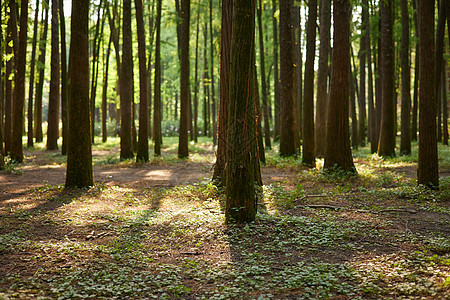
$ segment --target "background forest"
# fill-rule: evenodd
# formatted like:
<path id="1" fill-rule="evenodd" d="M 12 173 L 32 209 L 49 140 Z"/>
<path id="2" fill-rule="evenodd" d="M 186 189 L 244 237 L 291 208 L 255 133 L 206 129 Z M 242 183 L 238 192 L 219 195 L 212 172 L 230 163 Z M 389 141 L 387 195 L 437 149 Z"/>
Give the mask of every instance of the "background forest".
<path id="1" fill-rule="evenodd" d="M 450 150 L 448 146 L 448 120 L 450 2 L 446 0 L 305 0 L 7 0 L 0 3 L 0 298 L 39 298 L 274 299 L 450 299 Z"/>

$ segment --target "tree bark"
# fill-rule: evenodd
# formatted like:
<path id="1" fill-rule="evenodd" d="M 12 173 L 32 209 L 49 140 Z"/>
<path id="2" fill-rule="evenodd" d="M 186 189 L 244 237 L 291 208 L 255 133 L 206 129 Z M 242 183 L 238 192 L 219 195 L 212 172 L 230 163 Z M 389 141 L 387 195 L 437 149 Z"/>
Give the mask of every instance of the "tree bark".
<path id="1" fill-rule="evenodd" d="M 382 108 L 380 134 L 378 149 L 378 154 L 381 156 L 391 157 L 395 156 L 395 119 L 394 82 L 394 56 L 393 33 L 393 21 L 392 17 L 393 1 L 391 0 L 380 2 L 381 8 L 381 57 L 381 84 Z"/>
<path id="2" fill-rule="evenodd" d="M 441 82 L 441 77 L 443 62 L 443 50 L 445 33 L 446 11 L 446 0 L 441 0 L 440 3 L 438 20 L 436 36 L 436 50 L 435 48 L 436 56 L 435 71 L 436 77 L 435 92 L 436 101 L 438 109 L 437 111 L 438 115 L 437 134 L 437 141 L 440 142 L 442 141 L 442 113 Z"/>
<path id="3" fill-rule="evenodd" d="M 179 139 L 178 158 L 187 158 L 189 153 L 188 144 L 189 113 L 190 101 L 189 92 L 190 94 L 189 83 L 189 36 L 190 14 L 190 0 L 181 0 L 181 8 L 180 12 L 182 21 L 181 26 L 181 38 L 180 43 L 181 65 L 180 88 L 180 120 Z"/>
<path id="4" fill-rule="evenodd" d="M 160 47 L 161 23 L 161 12 L 162 0 L 157 0 L 157 7 L 156 26 L 155 53 L 155 66 L 154 87 L 153 126 L 154 152 L 154 156 L 161 156 L 161 143 L 162 139 L 161 134 L 161 70 Z"/>
<path id="5" fill-rule="evenodd" d="M 324 169 L 331 171 L 339 169 L 349 172 L 356 173 L 356 170 L 352 160 L 352 155 L 350 145 L 348 114 L 349 97 L 350 63 L 350 57 L 349 53 L 350 45 L 350 4 L 349 0 L 334 0 L 334 34 L 333 39 L 334 43 L 332 56 L 330 90 L 330 96 L 328 114 L 327 139 Z"/>
<path id="6" fill-rule="evenodd" d="M 25 96 L 25 75 L 26 59 L 27 37 L 28 9 L 28 0 L 21 0 L 20 19 L 20 25 L 19 42 L 17 51 L 14 56 L 18 58 L 15 61 L 16 72 L 15 79 L 14 98 L 13 121 L 13 125 L 11 141 L 11 159 L 12 159 L 18 162 L 23 162 L 23 147 L 22 143 L 23 127 L 23 115 Z"/>
<path id="7" fill-rule="evenodd" d="M 307 49 L 305 67 L 304 89 L 303 110 L 303 146 L 302 150 L 303 158 L 302 160 L 304 165 L 311 167 L 315 167 L 315 140 L 314 117 L 314 65 L 315 53 L 316 31 L 317 7 L 317 0 L 310 0 L 308 3 L 307 40 Z"/>
<path id="8" fill-rule="evenodd" d="M 418 129 L 417 126 L 418 120 L 417 122 L 418 112 L 418 98 L 419 76 L 419 69 L 420 67 L 419 62 L 420 52 L 419 48 L 419 44 L 417 41 L 415 47 L 414 79 L 413 88 L 414 92 L 413 93 L 413 97 L 411 123 L 411 141 L 417 141 L 417 133 Z M 412 4 L 414 11 L 413 17 L 415 29 L 415 37 L 418 42 L 419 39 L 419 32 L 417 15 L 416 2 L 418 0 L 412 0 Z"/>
<path id="9" fill-rule="evenodd" d="M 411 103 L 410 90 L 411 86 L 410 81 L 410 73 L 409 50 L 409 37 L 410 33 L 409 26 L 409 20 L 407 0 L 401 0 L 401 18 L 402 28 L 401 51 L 401 125 L 401 132 L 400 155 L 411 155 L 410 119 Z"/>
<path id="10" fill-rule="evenodd" d="M 322 0 L 321 3 L 320 26 L 320 46 L 319 63 L 317 83 L 316 118 L 315 138 L 316 140 L 316 153 L 317 157 L 324 157 L 325 153 L 326 139 L 327 115 L 328 99 L 328 74 L 329 70 L 328 61 L 330 45 L 331 10 L 331 0 Z"/>
<path id="11" fill-rule="evenodd" d="M 69 93 L 69 121 L 70 129 L 68 133 L 68 143 L 67 166 L 65 188 L 93 186 L 94 182 L 93 180 L 92 159 L 90 118 L 89 85 L 89 67 L 88 34 L 89 0 L 78 0 L 72 2 L 71 33 L 70 53 L 69 58 L 69 78 L 70 82 Z"/>
<path id="12" fill-rule="evenodd" d="M 62 155 L 67 155 L 68 125 L 68 95 L 67 62 L 66 35 L 64 9 L 63 2 L 64 1 L 60 0 L 59 3 L 60 28 L 61 42 L 61 110 L 62 132 L 62 142 L 61 151 Z"/>
<path id="13" fill-rule="evenodd" d="M 209 12 L 209 21 L 210 27 L 209 25 L 210 33 L 210 50 L 211 72 L 211 111 L 212 125 L 213 145 L 216 146 L 217 144 L 217 131 L 216 108 L 215 91 L 214 72 L 214 67 L 215 69 L 214 62 L 213 29 L 212 22 L 213 18 L 212 14 L 213 2 L 212 0 L 208 0 L 210 1 Z"/>
<path id="14" fill-rule="evenodd" d="M 365 20 L 366 40 L 367 69 L 368 75 L 368 89 L 367 93 L 368 99 L 368 122 L 369 141 L 371 145 L 371 153 L 377 153 L 377 148 L 376 123 L 376 116 L 374 98 L 373 74 L 372 67 L 372 58 L 371 41 L 371 37 L 369 7 L 368 0 L 363 0 L 363 16 Z"/>
<path id="15" fill-rule="evenodd" d="M 359 93 L 358 102 L 359 114 L 358 142 L 360 146 L 364 147 L 366 144 L 366 50 L 367 52 L 366 45 L 366 31 L 361 31 L 360 43 L 359 58 L 360 64 L 359 69 L 360 67 L 359 80 Z M 363 18 L 361 26 L 363 28 L 365 28 L 365 24 L 366 20 Z"/>
<path id="16" fill-rule="evenodd" d="M 48 120 L 47 143 L 47 150 L 57 150 L 58 148 L 57 142 L 59 137 L 59 115 L 60 93 L 60 82 L 59 39 L 58 7 L 59 8 L 58 0 L 52 0 L 51 15 L 52 15 L 51 28 L 51 69 L 50 90 L 49 99 Z"/>
<path id="17" fill-rule="evenodd" d="M 252 80 L 254 41 L 254 22 L 255 0 L 234 0 L 234 7 L 231 52 L 230 93 L 227 145 L 226 192 L 226 202 L 225 217 L 227 222 L 247 223 L 255 220 L 257 205 L 254 183 L 254 165 L 258 158 L 254 152 L 256 140 Z"/>
<path id="18" fill-rule="evenodd" d="M 107 52 L 106 57 L 104 64 L 103 84 L 102 91 L 102 141 L 104 144 L 107 140 L 108 133 L 107 132 L 107 93 L 108 87 L 109 61 L 111 50 L 112 37 L 110 36 L 107 48 Z"/>
<path id="19" fill-rule="evenodd" d="M 435 83 L 436 78 L 435 73 L 435 47 L 434 16 L 435 6 L 434 1 L 418 0 L 418 7 L 419 41 L 420 54 L 419 61 L 420 65 L 419 70 L 419 144 L 418 175 L 418 183 L 431 188 L 438 188 L 439 184 L 438 161 L 436 121 L 436 112 Z"/>
<path id="20" fill-rule="evenodd" d="M 274 107 L 275 105 L 274 114 L 274 141 L 278 141 L 279 139 L 281 128 L 281 106 L 279 73 L 278 54 L 278 22 L 276 17 L 277 7 L 277 0 L 272 0 L 273 30 L 273 55 L 274 59 L 273 63 L 274 67 Z"/>
<path id="21" fill-rule="evenodd" d="M 13 88 L 12 81 L 10 77 L 16 67 L 18 55 L 16 55 L 16 49 L 12 49 L 18 47 L 17 43 L 19 42 L 13 37 L 18 35 L 17 34 L 16 5 L 15 1 L 9 1 L 9 17 L 7 25 L 6 53 L 7 56 L 12 56 L 6 63 L 6 72 L 5 76 L 6 80 L 5 103 L 5 122 L 4 131 L 5 153 L 10 153 L 11 151 L 12 138 L 13 96 Z M 13 46 L 11 48 L 11 42 Z"/>
<path id="22" fill-rule="evenodd" d="M 120 158 L 121 160 L 134 158 L 132 138 L 132 97 L 132 70 L 133 66 L 132 61 L 132 46 L 131 15 L 131 0 L 123 0 L 123 30 L 122 65 L 120 80 L 120 101 L 121 121 L 120 144 L 121 148 L 120 153 Z"/>
<path id="23" fill-rule="evenodd" d="M 280 105 L 281 122 L 280 133 L 280 155 L 285 156 L 291 156 L 296 154 L 295 141 L 295 134 L 294 127 L 295 123 L 294 116 L 293 81 L 294 64 L 293 57 L 294 46 L 293 41 L 292 22 L 291 18 L 292 0 L 286 0 L 284 1 L 280 1 L 280 77 Z"/>

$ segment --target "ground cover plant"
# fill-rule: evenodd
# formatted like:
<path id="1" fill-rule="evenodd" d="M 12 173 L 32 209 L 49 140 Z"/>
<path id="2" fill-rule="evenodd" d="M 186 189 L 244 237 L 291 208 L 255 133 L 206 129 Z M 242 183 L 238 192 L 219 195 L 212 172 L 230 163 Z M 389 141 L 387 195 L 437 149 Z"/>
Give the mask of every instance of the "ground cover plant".
<path id="1" fill-rule="evenodd" d="M 118 139 L 110 139 L 107 144 L 96 143 L 94 150 L 95 187 L 79 190 L 64 190 L 65 158 L 56 152 L 43 150 L 44 144 L 39 144 L 25 152 L 25 162 L 17 166 L 8 161 L 6 169 L 0 176 L 0 299 L 126 299 L 446 299 L 450 299 L 450 152 L 447 147 L 440 147 L 440 191 L 432 191 L 416 185 L 417 154 L 415 147 L 411 156 L 386 159 L 370 154 L 368 148 L 361 148 L 353 153 L 359 176 L 342 173 L 326 174 L 320 169 L 324 161 L 318 160 L 316 169 L 309 169 L 301 165 L 301 158 L 279 158 L 277 148 L 267 152 L 267 165 L 262 167 L 264 185 L 258 192 L 258 213 L 255 221 L 247 225 L 225 225 L 223 211 L 224 191 L 210 181 L 214 159 L 212 144 L 206 138 L 190 146 L 191 156 L 186 160 L 177 159 L 176 138 L 164 138 L 163 155 L 145 164 L 119 160 Z"/>

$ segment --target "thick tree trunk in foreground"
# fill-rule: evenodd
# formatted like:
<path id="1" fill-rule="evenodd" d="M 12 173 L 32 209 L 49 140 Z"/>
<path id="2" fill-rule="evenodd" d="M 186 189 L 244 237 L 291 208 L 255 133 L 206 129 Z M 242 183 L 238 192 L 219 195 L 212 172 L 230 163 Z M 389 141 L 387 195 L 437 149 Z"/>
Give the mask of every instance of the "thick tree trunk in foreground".
<path id="1" fill-rule="evenodd" d="M 149 159 L 148 134 L 148 88 L 146 60 L 145 43 L 145 36 L 143 14 L 143 7 L 142 0 L 135 0 L 136 17 L 138 36 L 139 67 L 140 98 L 139 115 L 139 130 L 138 145 L 136 159 L 138 161 L 143 161 L 147 162 Z"/>
<path id="2" fill-rule="evenodd" d="M 89 89 L 89 67 L 88 34 L 89 0 L 78 0 L 72 2 L 71 33 L 71 37 L 69 61 L 69 78 L 70 82 L 69 93 L 69 124 L 70 128 L 68 136 L 68 149 L 66 179 L 65 184 L 66 188 L 77 187 L 85 187 L 94 185 L 93 179 L 91 141 Z"/>
<path id="3" fill-rule="evenodd" d="M 308 7 L 307 36 L 307 49 L 305 67 L 304 89 L 303 110 L 303 134 L 302 163 L 310 167 L 315 167 L 315 158 L 316 154 L 315 147 L 314 111 L 314 105 L 313 101 L 314 97 L 314 67 L 315 53 L 316 31 L 317 7 L 317 0 L 309 0 Z"/>
<path id="4" fill-rule="evenodd" d="M 434 16 L 435 6 L 434 1 L 422 0 L 418 0 L 419 41 L 420 55 L 419 61 L 420 65 L 419 70 L 419 144 L 418 175 L 418 184 L 422 184 L 432 188 L 438 188 L 439 184 L 438 161 L 436 121 L 436 99 L 434 94 L 435 88 L 435 51 Z"/>
<path id="5" fill-rule="evenodd" d="M 190 0 L 181 0 L 181 20 L 182 18 L 180 44 L 181 66 L 180 87 L 180 124 L 179 139 L 178 158 L 187 158 L 189 153 L 188 144 L 188 136 L 190 105 L 190 100 L 189 93 L 190 95 L 189 82 L 189 35 L 190 13 Z"/>
<path id="6" fill-rule="evenodd" d="M 227 141 L 228 119 L 230 84 L 231 50 L 232 28 L 233 4 L 233 0 L 222 0 L 222 11 L 220 52 L 219 97 L 218 126 L 218 141 L 216 158 L 216 162 L 214 167 L 213 180 L 224 186 L 226 184 L 225 179 L 225 167 L 226 161 Z"/>
<path id="7" fill-rule="evenodd" d="M 410 33 L 409 28 L 409 21 L 407 0 L 401 0 L 402 35 L 401 44 L 401 118 L 401 132 L 400 155 L 410 155 L 411 153 L 410 121 L 411 117 L 410 110 L 411 112 L 410 81 L 410 73 L 409 50 L 409 37 Z"/>
<path id="8" fill-rule="evenodd" d="M 11 152 L 10 154 L 12 159 L 18 162 L 23 162 L 23 147 L 22 143 L 23 127 L 23 113 L 25 97 L 25 73 L 26 59 L 27 37 L 28 9 L 28 0 L 21 0 L 20 25 L 19 42 L 17 54 L 15 62 L 16 72 L 15 79 L 14 100 L 12 137 L 11 138 Z"/>
<path id="9" fill-rule="evenodd" d="M 120 79 L 120 107 L 121 115 L 120 148 L 120 160 L 134 158 L 132 138 L 132 97 L 133 93 L 132 88 L 132 70 L 133 66 L 132 62 L 131 17 L 131 0 L 124 0 L 123 5 L 123 39 L 122 62 L 122 67 Z"/>
<path id="10" fill-rule="evenodd" d="M 315 135 L 316 143 L 316 153 L 317 157 L 324 157 L 325 153 L 326 139 L 327 115 L 328 99 L 328 75 L 329 69 L 328 64 L 328 60 L 330 45 L 331 8 L 331 0 L 322 0 L 321 3 L 320 30 L 320 45 L 319 64 L 317 84 L 316 121 Z"/>
<path id="11" fill-rule="evenodd" d="M 227 142 L 226 195 L 226 203 L 225 216 L 227 222 L 233 222 L 244 223 L 253 221 L 256 215 L 257 205 L 255 194 L 255 182 L 254 166 L 258 158 L 254 151 L 256 142 L 252 80 L 254 41 L 254 25 L 255 0 L 234 0 L 234 8 L 231 51 L 230 95 Z"/>
<path id="12" fill-rule="evenodd" d="M 59 115 L 60 93 L 60 72 L 59 49 L 59 33 L 58 10 L 59 7 L 58 0 L 52 0 L 51 15 L 52 15 L 51 28 L 51 71 L 50 88 L 49 101 L 48 120 L 47 143 L 47 150 L 54 150 L 58 149 L 57 141 L 59 136 Z"/>
<path id="13" fill-rule="evenodd" d="M 381 9 L 381 57 L 381 80 L 382 108 L 380 134 L 378 148 L 378 155 L 383 156 L 391 157 L 395 156 L 395 112 L 394 89 L 394 55 L 393 32 L 393 21 L 392 17 L 393 5 L 393 0 L 380 1 Z"/>
<path id="14" fill-rule="evenodd" d="M 351 16 L 349 0 L 334 0 L 334 44 L 332 56 L 332 63 L 330 89 L 330 97 L 328 115 L 327 138 L 326 152 L 324 164 L 324 169 L 331 171 L 336 168 L 344 170 L 348 172 L 356 172 L 352 159 L 350 144 L 348 115 L 349 95 L 349 82 L 350 76 L 349 72 L 350 58 L 349 52 L 350 46 L 350 16 Z"/>
<path id="15" fill-rule="evenodd" d="M 290 0 L 280 1 L 280 78 L 281 79 L 280 86 L 280 114 L 281 118 L 280 135 L 280 156 L 291 156 L 296 154 L 295 141 L 295 134 L 294 125 L 295 127 L 294 112 L 293 85 L 293 76 L 294 68 L 293 53 L 294 49 L 293 40 L 293 30 L 291 17 L 292 1 Z"/>

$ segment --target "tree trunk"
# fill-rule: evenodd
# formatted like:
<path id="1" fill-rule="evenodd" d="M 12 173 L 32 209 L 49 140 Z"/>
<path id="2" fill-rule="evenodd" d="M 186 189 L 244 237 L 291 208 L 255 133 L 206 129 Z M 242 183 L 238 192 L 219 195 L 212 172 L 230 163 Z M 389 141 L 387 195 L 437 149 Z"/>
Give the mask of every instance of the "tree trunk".
<path id="1" fill-rule="evenodd" d="M 138 38 L 139 66 L 140 99 L 139 112 L 139 132 L 138 145 L 136 159 L 138 161 L 142 161 L 147 162 L 149 159 L 148 134 L 148 99 L 147 74 L 145 44 L 145 36 L 143 14 L 143 5 L 142 0 L 135 0 L 136 18 Z"/>
<path id="2" fill-rule="evenodd" d="M 334 13 L 334 34 L 333 39 L 334 43 L 332 57 L 331 70 L 330 93 L 328 116 L 327 137 L 326 151 L 324 165 L 324 169 L 331 171 L 339 169 L 349 172 L 357 173 L 353 163 L 350 145 L 348 115 L 349 96 L 350 58 L 349 52 L 350 46 L 350 4 L 349 0 L 335 0 L 333 9 Z"/>
<path id="3" fill-rule="evenodd" d="M 356 93 L 355 84 L 356 78 L 351 69 L 351 65 L 349 65 L 350 83 L 349 82 L 350 102 L 350 108 L 352 124 L 351 137 L 351 145 L 353 149 L 357 149 L 358 147 L 358 126 L 356 110 Z"/>
<path id="4" fill-rule="evenodd" d="M 294 49 L 291 14 L 292 4 L 292 0 L 288 0 L 284 1 L 280 1 L 280 74 L 281 80 L 280 85 L 281 91 L 280 96 L 281 112 L 280 144 L 280 155 L 285 156 L 296 155 L 295 140 L 295 133 L 294 128 L 295 124 L 294 115 L 293 82 L 293 74 L 294 70 L 293 53 Z"/>
<path id="5" fill-rule="evenodd" d="M 417 141 L 417 133 L 418 129 L 417 126 L 418 120 L 417 122 L 418 112 L 418 98 L 419 76 L 419 69 L 420 67 L 419 62 L 420 52 L 419 48 L 419 44 L 420 43 L 416 42 L 415 50 L 414 77 L 413 90 L 414 88 L 413 97 L 412 113 L 411 130 L 411 137 L 412 141 Z M 419 32 L 417 15 L 416 2 L 418 0 L 412 0 L 412 4 L 414 11 L 413 17 L 415 29 L 415 37 L 418 42 L 419 39 Z"/>
<path id="6" fill-rule="evenodd" d="M 189 153 L 188 144 L 189 111 L 190 101 L 189 92 L 190 94 L 189 83 L 189 35 L 190 13 L 190 0 L 181 0 L 181 8 L 180 12 L 182 21 L 181 26 L 181 38 L 180 43 L 181 65 L 180 88 L 180 118 L 179 139 L 178 158 L 187 158 Z"/>
<path id="7" fill-rule="evenodd" d="M 420 65 L 419 70 L 419 144 L 418 175 L 418 183 L 431 188 L 438 188 L 439 184 L 438 159 L 436 125 L 436 101 L 434 93 L 435 89 L 435 46 L 434 17 L 435 5 L 434 1 L 418 0 L 418 8 L 419 38 L 420 56 L 419 61 Z"/>
<path id="8" fill-rule="evenodd" d="M 317 9 L 317 0 L 310 0 L 308 3 L 307 39 L 307 49 L 305 67 L 304 89 L 303 110 L 303 146 L 302 150 L 303 158 L 303 164 L 310 167 L 315 167 L 315 140 L 314 117 L 314 65 L 315 53 L 316 31 Z"/>
<path id="9" fill-rule="evenodd" d="M 89 67 L 88 34 L 89 0 L 72 1 L 71 33 L 71 37 L 69 61 L 69 119 L 70 129 L 68 133 L 68 145 L 67 166 L 65 188 L 79 187 L 88 187 L 94 184 L 93 180 L 91 138 L 90 118 L 89 85 Z"/>
<path id="10" fill-rule="evenodd" d="M 222 3 L 221 38 L 220 47 L 219 94 L 218 128 L 218 141 L 216 158 L 216 162 L 214 166 L 213 180 L 224 187 L 226 185 L 225 178 L 226 153 L 227 149 L 227 136 L 229 112 L 230 78 L 231 54 L 232 25 L 233 5 L 233 0 L 223 0 Z"/>
<path id="11" fill-rule="evenodd" d="M 392 17 L 393 1 L 380 1 L 381 9 L 381 57 L 382 55 L 381 61 L 382 65 L 380 67 L 382 73 L 381 78 L 382 108 L 380 134 L 378 149 L 378 155 L 383 156 L 391 157 L 395 156 L 395 112 L 394 89 L 394 56 L 393 33 L 393 21 Z"/>
<path id="12" fill-rule="evenodd" d="M 51 70 L 50 89 L 49 100 L 48 121 L 47 144 L 47 150 L 54 150 L 58 149 L 57 143 L 59 136 L 59 115 L 60 93 L 60 82 L 59 39 L 58 7 L 59 8 L 58 0 L 52 0 L 51 15 L 52 13 L 51 30 Z"/>
<path id="13" fill-rule="evenodd" d="M 39 64 L 38 68 L 39 72 L 38 84 L 36 88 L 35 105 L 35 110 L 34 117 L 35 115 L 34 130 L 35 142 L 43 142 L 42 117 L 42 105 L 44 78 L 45 64 L 46 54 L 46 50 L 48 27 L 49 10 L 48 5 L 48 0 L 44 0 L 43 4 L 43 8 L 45 12 L 45 17 L 44 15 L 43 22 L 44 28 L 40 39 L 39 46 L 40 54 L 38 58 Z"/>
<path id="14" fill-rule="evenodd" d="M 436 76 L 435 93 L 436 101 L 438 109 L 437 139 L 438 143 L 442 141 L 442 113 L 441 82 L 441 77 L 443 62 L 443 54 L 445 31 L 446 13 L 446 9 L 445 0 L 441 0 L 440 3 L 438 20 L 436 36 L 436 50 L 435 48 L 436 56 L 436 61 L 435 66 L 436 70 L 435 72 Z"/>
<path id="15" fill-rule="evenodd" d="M 132 138 L 132 85 L 132 70 L 133 66 L 132 61 L 132 46 L 131 15 L 131 0 L 123 0 L 123 34 L 122 67 L 120 79 L 120 101 L 121 121 L 120 144 L 121 148 L 120 155 L 121 160 L 134 158 Z"/>
<path id="16" fill-rule="evenodd" d="M 358 142 L 360 146 L 364 147 L 366 143 L 366 91 L 365 87 L 366 81 L 366 50 L 367 52 L 366 45 L 366 32 L 362 30 L 361 32 L 360 43 L 359 58 L 360 64 L 359 69 L 360 67 L 359 80 L 359 96 L 358 100 L 359 114 Z M 365 21 L 364 17 L 361 26 L 363 28 L 365 28 Z"/>
<path id="17" fill-rule="evenodd" d="M 366 40 L 367 69 L 368 73 L 368 89 L 367 93 L 368 99 L 368 106 L 369 116 L 368 114 L 369 141 L 371 145 L 371 153 L 376 153 L 377 151 L 376 120 L 376 116 L 374 98 L 373 76 L 372 65 L 371 37 L 370 28 L 371 28 L 370 24 L 369 7 L 368 0 L 363 0 L 363 16 L 365 20 Z"/>
<path id="18" fill-rule="evenodd" d="M 65 24 L 64 10 L 63 1 L 61 0 L 59 2 L 59 9 L 61 36 L 61 109 L 62 131 L 62 142 L 61 151 L 62 155 L 67 155 L 68 125 L 68 95 L 67 62 L 66 35 Z"/>
<path id="19" fill-rule="evenodd" d="M 410 73 L 409 50 L 409 37 L 410 33 L 409 26 L 409 20 L 407 0 L 401 0 L 401 18 L 402 28 L 401 51 L 401 77 L 402 81 L 401 86 L 401 134 L 400 155 L 410 155 L 411 153 L 410 121 L 411 101 L 410 92 Z"/>
<path id="20" fill-rule="evenodd" d="M 19 42 L 17 51 L 14 56 L 18 58 L 15 61 L 16 72 L 15 79 L 14 99 L 13 118 L 13 126 L 11 144 L 11 159 L 12 159 L 18 162 L 23 162 L 23 150 L 22 139 L 24 122 L 23 121 L 23 116 L 25 96 L 25 75 L 26 59 L 27 37 L 28 9 L 28 0 L 21 0 L 20 21 L 20 25 Z"/>
<path id="21" fill-rule="evenodd" d="M 17 34 L 16 5 L 15 1 L 9 1 L 9 17 L 7 27 L 6 52 L 8 56 L 12 55 L 6 64 L 6 72 L 5 76 L 6 80 L 6 86 L 5 113 L 5 121 L 4 132 L 5 152 L 10 154 L 11 150 L 12 139 L 13 97 L 13 88 L 12 81 L 10 77 L 16 67 L 18 55 L 16 55 L 16 49 L 12 49 L 18 47 L 18 41 L 13 37 L 18 35 Z M 10 46 L 12 42 L 13 47 Z"/>
<path id="22" fill-rule="evenodd" d="M 254 22 L 255 0 L 234 0 L 233 31 L 231 50 L 230 93 L 228 132 L 227 139 L 226 198 L 225 218 L 227 222 L 247 223 L 255 219 L 257 207 L 257 202 L 255 197 L 254 176 L 254 165 L 258 158 L 254 152 L 256 140 L 252 80 L 254 41 Z"/>
<path id="23" fill-rule="evenodd" d="M 157 0 L 157 7 L 156 28 L 155 51 L 155 66 L 154 89 L 153 124 L 154 153 L 155 156 L 161 156 L 161 143 L 162 139 L 161 132 L 161 70 L 160 47 L 161 18 L 161 12 L 162 0 Z"/>
<path id="24" fill-rule="evenodd" d="M 257 173 L 260 169 L 259 162 L 265 164 L 265 154 L 263 141 L 261 120 L 259 88 L 258 85 L 257 70 L 255 62 L 256 62 L 256 46 L 253 52 L 253 56 L 254 54 L 253 61 L 254 59 L 253 68 L 254 68 L 253 73 L 253 91 L 254 105 L 255 113 L 254 111 L 255 119 L 255 129 L 257 141 L 255 144 L 256 149 L 253 151 L 258 154 L 259 160 L 257 160 L 258 164 L 255 164 L 255 176 L 256 180 L 261 187 L 262 183 L 261 175 Z M 255 1 L 256 6 L 256 0 Z"/>
<path id="25" fill-rule="evenodd" d="M 210 50 L 211 72 L 211 109 L 212 127 L 213 141 L 213 145 L 216 146 L 217 144 L 217 131 L 216 108 L 215 91 L 214 74 L 214 53 L 213 40 L 212 11 L 213 2 L 214 1 L 210 0 L 209 13 L 209 21 L 210 27 L 209 25 L 210 33 Z"/>
<path id="26" fill-rule="evenodd" d="M 34 19 L 33 33 L 32 46 L 32 51 L 30 65 L 30 71 L 28 100 L 27 115 L 28 124 L 27 125 L 27 147 L 33 147 L 33 95 L 34 89 L 36 57 L 37 37 L 38 26 L 39 20 L 38 21 L 39 13 L 39 2 L 36 2 L 36 7 Z M 1 40 L 0 43 L 1 46 Z"/>
<path id="27" fill-rule="evenodd" d="M 328 61 L 330 45 L 331 8 L 331 0 L 322 0 L 321 3 L 320 26 L 320 44 L 319 65 L 317 82 L 316 119 L 315 137 L 316 141 L 316 156 L 323 158 L 325 154 L 327 117 L 328 97 L 328 74 L 329 70 Z"/>
<path id="28" fill-rule="evenodd" d="M 257 14 L 259 34 L 260 58 L 261 82 L 262 104 L 262 111 L 264 122 L 264 136 L 265 146 L 267 149 L 271 149 L 270 131 L 269 116 L 268 112 L 267 95 L 265 67 L 264 38 L 263 34 L 262 19 L 262 11 L 263 7 L 262 4 L 262 0 L 259 0 L 259 6 L 257 10 Z"/>
<path id="29" fill-rule="evenodd" d="M 442 89 L 443 109 L 443 144 L 448 146 L 448 140 L 449 136 L 448 129 L 448 115 L 449 107 L 448 109 L 447 90 L 447 82 L 446 84 L 447 79 L 446 72 L 447 63 L 444 59 L 443 61 L 442 82 Z"/>
<path id="30" fill-rule="evenodd" d="M 272 4 L 273 8 L 272 12 L 273 16 L 273 51 L 274 63 L 273 61 L 274 69 L 274 104 L 275 108 L 274 113 L 274 141 L 278 141 L 279 139 L 281 128 L 281 106 L 279 73 L 278 60 L 278 24 L 276 15 L 277 9 L 277 0 L 272 0 Z"/>
<path id="31" fill-rule="evenodd" d="M 200 8 L 200 0 L 199 1 L 197 11 L 196 29 L 195 52 L 195 56 L 194 79 L 194 92 L 193 107 L 193 134 L 194 140 L 197 144 L 198 140 L 198 124 L 197 126 L 198 118 L 198 92 L 199 88 L 198 75 L 198 56 L 199 58 L 198 50 L 199 40 Z M 219 107 L 219 114 L 220 112 L 220 105 Z"/>
<path id="32" fill-rule="evenodd" d="M 109 66 L 109 61 L 111 50 L 112 37 L 110 36 L 108 44 L 106 58 L 104 64 L 103 84 L 102 91 L 102 141 L 104 144 L 107 140 L 107 136 L 108 134 L 107 131 L 107 97 Z"/>

